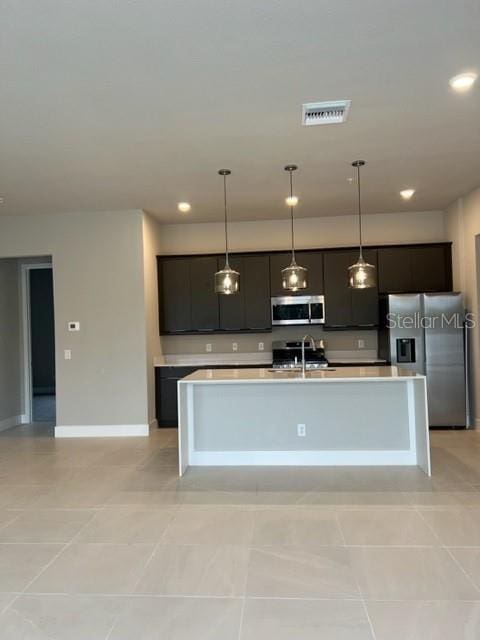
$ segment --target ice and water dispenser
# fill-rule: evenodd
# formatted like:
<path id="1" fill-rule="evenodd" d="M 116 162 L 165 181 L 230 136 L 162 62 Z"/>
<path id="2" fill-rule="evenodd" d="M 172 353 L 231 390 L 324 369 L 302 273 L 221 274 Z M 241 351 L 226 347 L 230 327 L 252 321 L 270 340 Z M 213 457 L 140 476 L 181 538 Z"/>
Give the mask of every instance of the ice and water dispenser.
<path id="1" fill-rule="evenodd" d="M 409 363 L 416 363 L 415 350 L 415 338 L 396 338 L 396 359 L 398 364 Z"/>

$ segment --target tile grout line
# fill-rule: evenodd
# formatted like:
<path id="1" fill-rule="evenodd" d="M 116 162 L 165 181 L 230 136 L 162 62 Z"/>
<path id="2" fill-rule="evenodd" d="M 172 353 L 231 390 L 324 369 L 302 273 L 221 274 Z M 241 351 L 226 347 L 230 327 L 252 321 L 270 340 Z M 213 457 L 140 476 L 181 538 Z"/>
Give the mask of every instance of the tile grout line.
<path id="1" fill-rule="evenodd" d="M 91 518 L 86 521 L 80 528 L 78 532 L 73 536 L 71 540 L 64 544 L 60 550 L 51 559 L 27 584 L 22 591 L 19 592 L 16 596 L 7 606 L 2 612 L 2 614 L 9 610 L 11 608 L 15 609 L 13 606 L 18 599 L 24 595 L 29 587 L 52 565 L 60 556 L 66 549 L 72 545 L 74 541 L 77 537 L 83 530 L 90 523 L 94 516 L 94 514 L 92 514 Z"/>
<path id="2" fill-rule="evenodd" d="M 149 597 L 149 594 L 135 594 L 136 590 L 142 579 L 146 574 L 148 568 L 150 564 L 155 556 L 157 551 L 162 544 L 166 534 L 168 528 L 175 515 L 176 509 L 170 519 L 158 541 L 154 546 L 150 555 L 145 562 L 143 567 L 132 589 L 132 593 L 128 597 L 135 595 Z M 120 617 L 122 612 L 120 611 L 115 617 L 109 630 L 106 636 L 105 635 L 105 640 L 109 640 L 115 628 Z"/>
<path id="3" fill-rule="evenodd" d="M 448 546 L 444 544 L 440 538 L 440 536 L 436 534 L 433 528 L 424 516 L 420 509 L 417 508 L 417 513 L 422 519 L 435 537 L 440 543 L 440 548 L 444 549 L 457 568 L 460 570 L 467 580 L 474 588 L 478 592 L 480 593 L 480 589 L 453 555 Z"/>

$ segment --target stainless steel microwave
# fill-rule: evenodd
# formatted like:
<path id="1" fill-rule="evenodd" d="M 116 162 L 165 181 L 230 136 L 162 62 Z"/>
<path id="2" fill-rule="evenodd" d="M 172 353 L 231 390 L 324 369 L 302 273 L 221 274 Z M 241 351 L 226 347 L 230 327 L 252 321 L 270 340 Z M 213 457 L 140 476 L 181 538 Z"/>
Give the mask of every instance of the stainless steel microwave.
<path id="1" fill-rule="evenodd" d="M 323 324 L 325 321 L 325 308 L 323 295 L 309 296 L 284 296 L 271 298 L 272 325 L 296 325 Z"/>

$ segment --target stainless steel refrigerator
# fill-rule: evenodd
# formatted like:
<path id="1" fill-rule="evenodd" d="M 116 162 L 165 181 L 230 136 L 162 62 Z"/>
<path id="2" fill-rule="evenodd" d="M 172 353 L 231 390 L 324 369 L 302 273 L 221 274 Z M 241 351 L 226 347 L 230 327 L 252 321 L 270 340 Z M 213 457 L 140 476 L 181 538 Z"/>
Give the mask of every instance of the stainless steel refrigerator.
<path id="1" fill-rule="evenodd" d="M 465 328 L 465 312 L 462 293 L 437 294 L 433 293 L 421 294 L 390 294 L 381 300 L 381 312 L 382 324 L 379 334 L 379 356 L 394 364 L 426 375 L 429 417 L 430 427 L 469 427 L 468 394 L 466 347 L 467 332 Z"/>

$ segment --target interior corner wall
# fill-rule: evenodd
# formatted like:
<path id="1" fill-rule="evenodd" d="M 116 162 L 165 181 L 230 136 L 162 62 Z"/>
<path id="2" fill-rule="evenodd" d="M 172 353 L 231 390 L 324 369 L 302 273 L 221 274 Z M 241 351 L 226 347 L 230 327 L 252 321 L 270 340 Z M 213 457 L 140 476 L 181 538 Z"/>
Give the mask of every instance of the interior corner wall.
<path id="1" fill-rule="evenodd" d="M 78 433 L 84 426 L 93 433 L 92 427 L 105 427 L 104 432 L 108 436 L 108 427 L 122 427 L 131 434 L 130 426 L 144 426 L 148 423 L 146 365 L 142 221 L 142 211 L 96 212 L 72 214 L 45 214 L 10 216 L 0 216 L 0 257 L 40 256 L 51 255 L 53 263 L 54 291 L 57 405 L 57 425 L 77 428 Z M 77 333 L 67 331 L 68 321 L 80 321 L 81 330 Z M 72 360 L 64 360 L 64 349 L 71 349 Z"/>
<path id="2" fill-rule="evenodd" d="M 20 365 L 21 354 L 20 347 L 21 334 L 20 311 L 19 276 L 17 259 L 0 259 L 0 430 L 12 427 L 21 421 L 22 409 L 22 401 Z"/>
<path id="3" fill-rule="evenodd" d="M 161 225 L 149 215 L 144 213 L 143 218 L 143 253 L 145 304 L 146 336 L 146 355 L 148 394 L 148 414 L 149 424 L 155 423 L 155 378 L 154 361 L 162 352 L 159 331 L 157 256 L 160 252 L 161 238 Z"/>
<path id="4" fill-rule="evenodd" d="M 464 293 L 466 309 L 475 315 L 476 326 L 469 332 L 470 342 L 469 356 L 470 362 L 470 393 L 472 414 L 476 427 L 480 428 L 480 340 L 479 307 L 480 299 L 478 289 L 480 285 L 480 187 L 452 204 L 446 212 L 446 227 L 447 239 L 451 240 L 453 244 L 452 256 L 454 288 Z"/>

